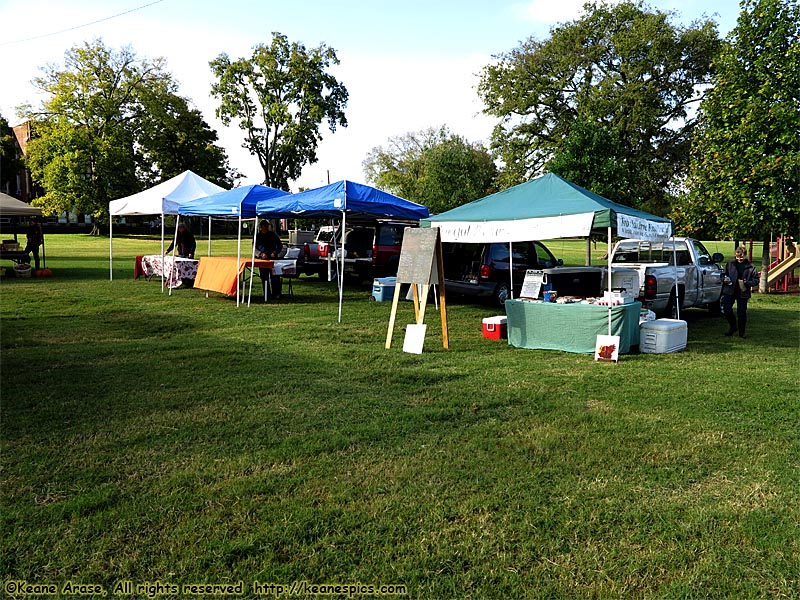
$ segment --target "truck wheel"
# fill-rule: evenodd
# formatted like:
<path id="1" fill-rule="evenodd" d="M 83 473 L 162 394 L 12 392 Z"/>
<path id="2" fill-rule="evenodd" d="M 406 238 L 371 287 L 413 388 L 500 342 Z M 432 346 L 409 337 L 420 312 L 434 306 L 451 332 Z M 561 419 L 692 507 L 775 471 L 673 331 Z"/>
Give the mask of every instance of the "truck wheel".
<path id="1" fill-rule="evenodd" d="M 510 296 L 510 289 L 509 284 L 505 283 L 500 283 L 496 286 L 493 297 L 495 301 L 500 307 L 504 307 L 506 301 Z"/>
<path id="2" fill-rule="evenodd" d="M 666 318 L 673 319 L 678 319 L 678 311 L 676 299 L 675 294 L 675 290 L 673 290 L 670 295 L 669 300 L 664 312 Z M 681 311 L 683 308 L 681 305 Z"/>
<path id="3" fill-rule="evenodd" d="M 721 316 L 722 312 L 721 303 L 721 297 L 715 301 L 710 303 L 707 305 L 709 312 L 711 316 L 717 317 Z"/>

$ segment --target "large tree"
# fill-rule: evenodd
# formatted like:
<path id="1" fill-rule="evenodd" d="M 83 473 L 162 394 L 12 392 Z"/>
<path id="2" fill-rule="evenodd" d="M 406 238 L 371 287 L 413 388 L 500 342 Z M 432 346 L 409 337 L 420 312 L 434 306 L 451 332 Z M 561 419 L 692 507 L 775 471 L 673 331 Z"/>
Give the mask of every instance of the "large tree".
<path id="1" fill-rule="evenodd" d="M 347 123 L 344 112 L 348 97 L 348 91 L 327 69 L 339 63 L 335 50 L 324 44 L 310 50 L 298 42 L 290 43 L 285 35 L 274 33 L 270 46 L 262 44 L 256 45 L 251 56 L 233 61 L 224 52 L 209 64 L 218 81 L 212 85 L 212 94 L 221 101 L 216 114 L 226 126 L 236 119 L 245 134 L 244 148 L 257 157 L 263 171 L 265 185 L 289 191 L 288 182 L 299 177 L 304 166 L 317 161 L 316 150 L 321 137 L 320 126 L 325 119 L 331 132 L 335 132 L 337 125 L 345 127 Z"/>
<path id="2" fill-rule="evenodd" d="M 758 238 L 769 242 L 772 233 L 797 235 L 800 212 L 800 4 L 795 0 L 744 0 L 738 21 L 717 61 L 714 86 L 701 105 L 699 134 L 693 144 L 688 193 L 675 211 L 674 218 L 678 226 L 686 232 L 736 240 Z M 769 263 L 769 243 L 765 243 L 764 267 Z M 766 268 L 762 269 L 762 291 L 766 290 Z"/>
<path id="3" fill-rule="evenodd" d="M 651 9 L 641 2 L 626 1 L 618 4 L 586 3 L 581 19 L 552 28 L 549 38 L 541 42 L 532 37 L 485 68 L 478 89 L 487 113 L 502 119 L 493 132 L 492 149 L 503 164 L 500 181 L 503 186 L 515 185 L 549 169 L 602 193 L 606 193 L 619 202 L 663 214 L 669 210 L 672 195 L 686 171 L 690 136 L 694 127 L 691 110 L 701 97 L 701 88 L 710 81 L 711 61 L 720 44 L 715 23 L 709 20 L 684 27 L 672 24 L 670 14 Z"/>
<path id="4" fill-rule="evenodd" d="M 494 184 L 497 168 L 483 145 L 469 142 L 462 137 L 452 133 L 444 126 L 391 138 L 387 145 L 373 148 L 363 163 L 367 181 L 404 198 L 428 206 L 432 213 L 442 212 L 494 192 Z"/>
<path id="5" fill-rule="evenodd" d="M 48 65 L 33 84 L 46 95 L 40 107 L 23 107 L 22 115 L 33 123 L 33 140 L 28 144 L 26 161 L 33 179 L 46 190 L 46 194 L 35 201 L 48 215 L 73 210 L 99 217 L 107 214 L 109 200 L 136 192 L 151 184 L 168 178 L 190 168 L 223 184 L 228 182 L 225 152 L 213 145 L 216 135 L 176 92 L 178 85 L 166 70 L 163 59 L 139 59 L 129 46 L 118 51 L 106 47 L 101 39 L 72 48 L 65 52 L 65 65 Z M 181 144 L 167 142 L 172 138 L 191 141 Z"/>

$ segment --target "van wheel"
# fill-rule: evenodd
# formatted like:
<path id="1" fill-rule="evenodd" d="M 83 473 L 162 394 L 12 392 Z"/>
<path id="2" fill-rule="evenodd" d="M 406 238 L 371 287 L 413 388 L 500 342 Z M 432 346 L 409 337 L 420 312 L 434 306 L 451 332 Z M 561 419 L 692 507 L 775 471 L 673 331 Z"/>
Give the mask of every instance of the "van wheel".
<path id="1" fill-rule="evenodd" d="M 502 307 L 504 307 L 506 301 L 510 296 L 510 288 L 508 284 L 504 283 L 499 283 L 496 287 L 493 296 L 496 304 Z"/>

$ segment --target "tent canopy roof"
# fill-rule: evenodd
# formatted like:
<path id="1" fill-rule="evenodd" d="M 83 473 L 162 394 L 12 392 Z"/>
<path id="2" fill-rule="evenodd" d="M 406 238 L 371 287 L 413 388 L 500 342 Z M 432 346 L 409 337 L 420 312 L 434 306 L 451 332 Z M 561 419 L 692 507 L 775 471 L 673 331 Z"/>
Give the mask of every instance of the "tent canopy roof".
<path id="1" fill-rule="evenodd" d="M 532 180 L 485 197 L 425 220 L 422 226 L 438 226 L 442 229 L 442 241 L 517 241 L 586 236 L 593 232 L 605 232 L 609 226 L 628 236 L 632 231 L 628 225 L 641 229 L 637 234 L 646 235 L 649 229 L 657 230 L 659 238 L 664 236 L 665 230 L 671 230 L 670 220 L 615 203 L 554 174 L 549 173 Z"/>
<path id="2" fill-rule="evenodd" d="M 258 214 L 256 208 L 259 201 L 278 200 L 283 197 L 288 196 L 288 192 L 261 185 L 248 185 L 222 192 L 181 205 L 178 209 L 179 214 L 191 216 L 209 216 L 255 218 Z"/>
<path id="3" fill-rule="evenodd" d="M 178 208 L 182 203 L 192 201 L 225 191 L 222 187 L 208 181 L 192 172 L 187 170 L 179 175 L 141 192 L 109 203 L 109 215 L 139 215 L 178 214 Z"/>
<path id="4" fill-rule="evenodd" d="M 259 201 L 257 205 L 257 214 L 278 218 L 293 218 L 301 216 L 308 218 L 328 218 L 341 216 L 342 212 L 355 216 L 366 216 L 389 217 L 416 220 L 430 216 L 426 207 L 363 184 L 343 180 L 322 187 L 286 196 Z"/>
<path id="5" fill-rule="evenodd" d="M 41 216 L 42 212 L 39 207 L 32 206 L 13 197 L 3 193 L 0 193 L 0 216 Z"/>

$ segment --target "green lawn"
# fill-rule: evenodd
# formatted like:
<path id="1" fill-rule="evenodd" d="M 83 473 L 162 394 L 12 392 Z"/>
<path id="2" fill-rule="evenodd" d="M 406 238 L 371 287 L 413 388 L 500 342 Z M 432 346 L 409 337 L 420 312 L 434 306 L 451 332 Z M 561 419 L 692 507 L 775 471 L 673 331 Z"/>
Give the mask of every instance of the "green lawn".
<path id="1" fill-rule="evenodd" d="M 259 597 L 253 583 L 403 584 L 409 598 L 800 598 L 800 298 L 787 295 L 756 295 L 751 302 L 748 339 L 722 337 L 726 324 L 703 310 L 687 310 L 689 347 L 676 355 L 625 354 L 618 364 L 594 363 L 591 356 L 519 349 L 481 337 L 481 318 L 498 313 L 493 307 L 448 299 L 451 350 L 442 349 L 438 315 L 429 307 L 427 348 L 421 356 L 402 353 L 402 325 L 413 320 L 411 304 L 401 302 L 392 350 L 383 349 L 391 304 L 369 302 L 369 286 L 345 289 L 343 322 L 338 324 L 335 285 L 302 276 L 295 284 L 295 299 L 237 308 L 233 299 L 188 288 L 162 295 L 157 281 L 132 280 L 134 255 L 157 252 L 159 242 L 145 238 L 115 238 L 115 280 L 108 281 L 108 238 L 50 235 L 46 251 L 53 278 L 0 282 L 2 414 L 0 455 L 2 546 L 0 574 L 7 598 L 17 581 L 61 586 L 67 581 L 101 584 L 109 597 L 147 597 L 112 593 L 117 582 L 177 584 L 243 582 L 245 597 Z M 573 265 L 583 262 L 584 243 L 555 241 L 548 246 Z M 230 253 L 234 241 L 214 242 L 214 254 Z M 725 241 L 718 249 L 730 257 L 734 244 Z"/>

